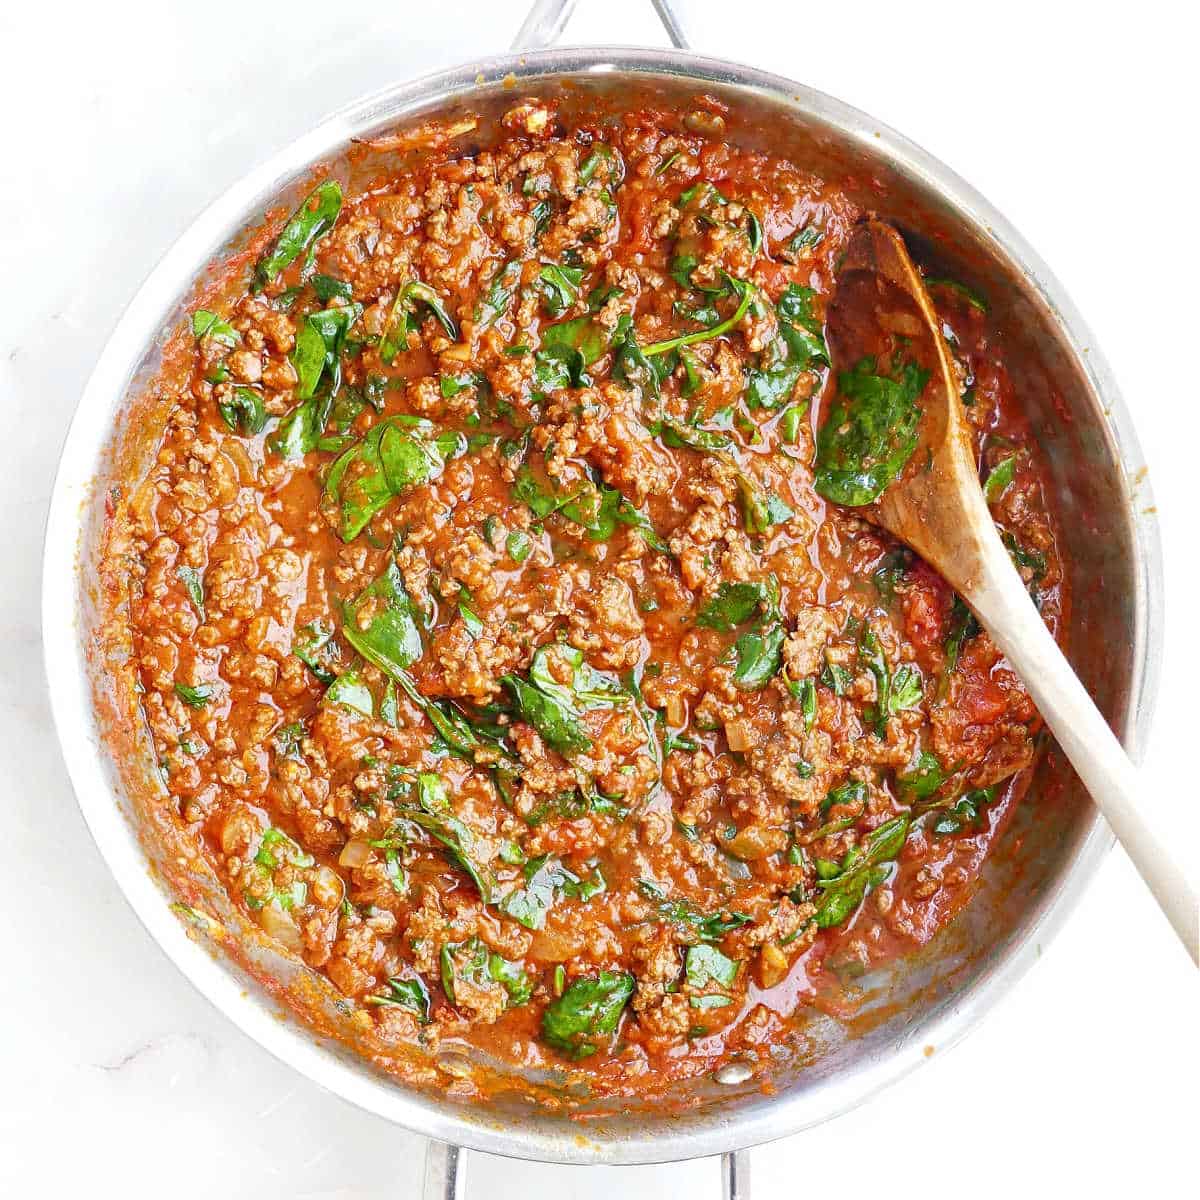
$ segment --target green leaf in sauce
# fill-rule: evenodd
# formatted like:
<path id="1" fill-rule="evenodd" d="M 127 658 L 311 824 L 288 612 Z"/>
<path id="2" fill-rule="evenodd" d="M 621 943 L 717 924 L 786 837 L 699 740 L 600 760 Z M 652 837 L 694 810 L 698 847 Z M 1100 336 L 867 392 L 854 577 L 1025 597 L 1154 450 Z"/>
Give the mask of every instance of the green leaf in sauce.
<path id="1" fill-rule="evenodd" d="M 775 409 L 790 399 L 801 374 L 820 366 L 828 366 L 829 360 L 820 325 L 812 310 L 812 304 L 815 294 L 811 289 L 789 284 L 776 304 L 778 333 L 761 354 L 758 366 L 746 369 L 747 384 L 746 401 L 750 409 Z"/>
<path id="2" fill-rule="evenodd" d="M 350 283 L 325 274 L 313 274 L 310 282 L 319 300 L 326 304 L 333 299 L 349 303 L 353 298 L 353 288 Z"/>
<path id="3" fill-rule="evenodd" d="M 988 475 L 983 488 L 985 498 L 989 504 L 995 502 L 1001 498 L 1014 479 L 1017 455 L 1013 454 L 1001 461 Z"/>
<path id="4" fill-rule="evenodd" d="M 876 373 L 875 359 L 863 358 L 850 370 L 838 373 L 838 390 L 817 439 L 815 490 L 828 500 L 853 507 L 873 503 L 904 468 L 918 444 L 918 428 L 921 412 L 917 404 L 930 374 L 909 362 L 898 371 L 898 379 Z"/>
<path id="5" fill-rule="evenodd" d="M 841 924 L 852 915 L 868 891 L 888 879 L 892 865 L 904 847 L 910 821 L 905 815 L 891 819 L 871 832 L 856 846 L 846 853 L 841 863 L 832 874 L 818 880 L 818 886 L 823 893 L 814 918 L 819 928 L 828 928 Z"/>
<path id="6" fill-rule="evenodd" d="M 952 291 L 963 299 L 972 307 L 985 315 L 989 310 L 989 304 L 980 292 L 957 280 L 949 278 L 927 278 L 923 281 L 927 289 L 936 289 L 940 288 Z"/>
<path id="7" fill-rule="evenodd" d="M 761 484 L 746 472 L 739 469 L 736 478 L 739 487 L 744 526 L 747 532 L 756 535 L 764 533 L 776 525 L 788 522 L 795 514 L 791 507 L 771 490 Z"/>
<path id="8" fill-rule="evenodd" d="M 232 431 L 247 436 L 254 436 L 262 432 L 266 424 L 267 416 L 262 398 L 258 392 L 245 386 L 236 386 L 227 400 L 218 401 L 218 410 L 227 427 Z"/>
<path id="9" fill-rule="evenodd" d="M 713 945 L 703 943 L 688 948 L 685 960 L 685 974 L 689 985 L 698 989 L 712 982 L 728 988 L 733 984 L 738 972 L 738 964 L 725 955 Z"/>
<path id="10" fill-rule="evenodd" d="M 340 307 L 335 309 L 322 309 L 306 317 L 297 330 L 295 346 L 289 358 L 297 375 L 296 395 L 302 399 L 312 398 L 327 367 L 333 366 L 334 355 L 347 331 L 352 309 Z M 326 318 L 325 313 L 334 314 Z"/>
<path id="11" fill-rule="evenodd" d="M 183 702 L 190 707 L 196 709 L 204 708 L 214 698 L 215 690 L 210 684 L 203 684 L 192 686 L 176 682 L 173 686 L 176 693 Z"/>
<path id="12" fill-rule="evenodd" d="M 579 300 L 581 283 L 585 270 L 581 267 L 560 266 L 553 264 L 546 264 L 540 269 L 537 283 L 543 297 L 543 302 L 546 312 L 552 317 L 559 317 Z"/>
<path id="13" fill-rule="evenodd" d="M 968 792 L 939 814 L 932 827 L 933 833 L 938 836 L 950 836 L 978 823 L 980 819 L 982 808 L 994 800 L 996 790 L 994 786 Z"/>
<path id="14" fill-rule="evenodd" d="M 186 565 L 179 565 L 176 570 L 176 574 L 182 583 L 188 595 L 202 622 L 206 619 L 202 569 Z"/>
<path id="15" fill-rule="evenodd" d="M 343 635 L 360 655 L 393 678 L 417 660 L 424 650 L 414 605 L 406 590 L 398 567 L 392 560 L 382 575 L 365 588 L 354 601 L 346 606 Z"/>
<path id="16" fill-rule="evenodd" d="M 523 563 L 529 556 L 532 551 L 532 544 L 527 534 L 519 530 L 508 533 L 505 543 L 506 553 L 517 564 Z"/>
<path id="17" fill-rule="evenodd" d="M 876 635 L 869 624 L 863 627 L 859 642 L 859 653 L 876 681 L 876 699 L 873 715 L 877 735 L 881 740 L 885 737 L 887 720 L 898 712 L 918 707 L 923 697 L 922 677 L 915 667 L 903 665 L 893 673 Z"/>
<path id="18" fill-rule="evenodd" d="M 269 253 L 260 259 L 256 267 L 256 275 L 260 284 L 270 283 L 302 254 L 311 252 L 318 240 L 333 228 L 342 207 L 342 189 L 336 181 L 326 180 L 317 186 L 306 198 L 285 225 Z"/>
<path id="19" fill-rule="evenodd" d="M 503 263 L 498 267 L 491 280 L 487 291 L 475 310 L 474 317 L 477 330 L 482 331 L 491 327 L 505 314 L 512 301 L 521 273 L 521 262 L 513 260 Z M 547 219 L 551 210 L 546 205 Z"/>
<path id="20" fill-rule="evenodd" d="M 369 718 L 373 718 L 375 709 L 374 698 L 370 689 L 358 673 L 356 669 L 352 667 L 336 677 L 327 689 L 322 698 L 322 704 L 334 704 L 354 710 Z"/>
<path id="21" fill-rule="evenodd" d="M 212 311 L 199 309 L 192 314 L 191 321 L 192 331 L 197 340 L 209 339 L 230 348 L 240 342 L 241 337 L 231 324 Z"/>
<path id="22" fill-rule="evenodd" d="M 909 801 L 926 799 L 935 793 L 945 781 L 946 776 L 938 757 L 930 751 L 922 750 L 915 761 L 905 773 L 896 775 L 902 796 Z"/>
<path id="23" fill-rule="evenodd" d="M 542 1037 L 548 1045 L 574 1059 L 581 1059 L 597 1052 L 602 1040 L 610 1038 L 616 1031 L 625 1007 L 634 992 L 635 980 L 631 974 L 604 970 L 595 976 L 577 978 L 566 987 L 561 996 L 549 1004 L 543 1014 L 541 1026 Z"/>
<path id="24" fill-rule="evenodd" d="M 298 636 L 293 642 L 292 651 L 313 673 L 320 682 L 326 685 L 331 684 L 336 677 L 336 671 L 328 656 L 323 653 L 332 641 L 335 631 L 331 625 L 322 620 L 309 623 L 298 631 Z"/>
<path id="25" fill-rule="evenodd" d="M 785 261 L 794 263 L 807 256 L 825 238 L 825 230 L 821 227 L 812 223 L 808 223 L 798 230 L 786 243 L 781 255 Z"/>
<path id="26" fill-rule="evenodd" d="M 396 1007 L 407 1009 L 416 1013 L 421 1024 L 427 1024 L 430 1019 L 430 996 L 424 981 L 419 977 L 412 978 L 388 978 L 386 993 L 365 996 L 365 1002 L 370 1005 Z"/>
<path id="27" fill-rule="evenodd" d="M 736 663 L 732 679 L 735 686 L 744 691 L 758 690 L 765 686 L 779 670 L 782 664 L 782 648 L 787 635 L 782 625 L 776 623 L 760 631 L 745 633 L 738 638 L 734 646 Z"/>
<path id="28" fill-rule="evenodd" d="M 408 334 L 415 316 L 418 305 L 425 306 L 451 340 L 457 341 L 459 334 L 458 326 L 433 288 L 419 281 L 408 281 L 398 288 L 379 347 L 380 360 L 386 365 L 391 365 L 397 354 L 408 349 Z"/>
<path id="29" fill-rule="evenodd" d="M 507 960 L 491 950 L 477 936 L 460 943 L 447 943 L 442 946 L 440 960 L 442 986 L 450 1003 L 456 1005 L 461 1001 L 460 992 L 486 992 L 499 988 L 504 991 L 506 1006 L 518 1006 L 528 1002 L 532 995 L 533 986 L 521 964 Z"/>
<path id="30" fill-rule="evenodd" d="M 398 414 L 374 425 L 363 438 L 344 451 L 330 466 L 324 489 L 325 501 L 338 509 L 338 533 L 344 542 L 352 541 L 392 498 L 413 487 L 430 482 L 441 474 L 447 459 L 466 451 L 465 439 L 457 434 L 435 434 L 433 426 L 425 420 Z"/>
<path id="31" fill-rule="evenodd" d="M 484 903 L 491 904 L 495 883 L 491 871 L 482 860 L 477 836 L 450 808 L 446 784 L 436 773 L 422 772 L 418 775 L 416 792 L 419 808 L 398 808 L 398 815 L 423 829 L 446 849 L 455 863 L 465 871 L 475 884 Z"/>
<path id="32" fill-rule="evenodd" d="M 706 602 L 696 618 L 696 624 L 704 627 L 727 632 L 757 616 L 773 614 L 777 609 L 778 587 L 763 581 L 743 582 L 726 582 L 721 584 L 715 595 Z"/>
<path id="33" fill-rule="evenodd" d="M 562 895 L 585 901 L 606 890 L 603 875 L 597 870 L 590 879 L 584 879 L 568 869 L 553 855 L 542 855 L 525 864 L 523 871 L 526 882 L 524 886 L 515 888 L 499 900 L 498 909 L 528 929 L 535 931 L 543 928 L 546 915 Z"/>
<path id="34" fill-rule="evenodd" d="M 754 285 L 748 281 L 726 276 L 728 284 L 739 302 L 729 317 L 705 329 L 692 333 L 682 335 L 646 346 L 641 353 L 649 358 L 701 342 L 713 339 L 735 328 L 745 315 L 755 295 Z"/>
<path id="35" fill-rule="evenodd" d="M 563 684 L 555 677 L 550 664 L 551 645 L 542 646 L 534 653 L 528 680 L 511 673 L 502 676 L 501 682 L 511 691 L 519 716 L 537 730 L 547 744 L 561 753 L 568 755 L 590 749 L 591 740 L 580 719 L 582 711 L 625 703 L 629 696 L 617 679 L 593 668 L 583 660 L 582 651 L 560 642 L 555 648 L 560 660 L 571 672 L 571 683 Z"/>

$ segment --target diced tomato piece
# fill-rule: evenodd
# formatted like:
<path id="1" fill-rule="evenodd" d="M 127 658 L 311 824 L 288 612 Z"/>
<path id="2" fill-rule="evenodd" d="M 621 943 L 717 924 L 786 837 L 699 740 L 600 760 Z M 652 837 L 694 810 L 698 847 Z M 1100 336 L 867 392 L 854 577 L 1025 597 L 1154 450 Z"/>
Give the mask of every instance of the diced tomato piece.
<path id="1" fill-rule="evenodd" d="M 914 645 L 922 665 L 931 666 L 939 664 L 947 635 L 948 616 L 952 601 L 952 593 L 945 581 L 923 562 L 918 562 L 910 570 L 907 577 L 907 586 L 903 594 L 903 606 L 906 638 Z"/>

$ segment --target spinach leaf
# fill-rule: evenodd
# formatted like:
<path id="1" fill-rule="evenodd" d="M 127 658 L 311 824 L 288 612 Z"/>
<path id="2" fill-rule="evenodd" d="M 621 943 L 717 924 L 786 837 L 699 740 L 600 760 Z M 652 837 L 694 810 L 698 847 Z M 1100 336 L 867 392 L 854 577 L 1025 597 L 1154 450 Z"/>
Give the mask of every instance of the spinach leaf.
<path id="1" fill-rule="evenodd" d="M 505 546 L 508 556 L 517 564 L 523 563 L 529 556 L 533 548 L 532 543 L 527 534 L 520 530 L 514 530 L 507 535 Z"/>
<path id="2" fill-rule="evenodd" d="M 932 827 L 934 834 L 938 836 L 948 836 L 979 823 L 982 808 L 993 801 L 996 788 L 993 786 L 968 792 L 938 816 Z"/>
<path id="3" fill-rule="evenodd" d="M 204 708 L 213 698 L 216 690 L 210 684 L 203 684 L 192 686 L 176 682 L 173 686 L 176 693 L 189 707 L 196 709 Z"/>
<path id="4" fill-rule="evenodd" d="M 423 646 L 414 606 L 406 590 L 398 567 L 392 560 L 382 575 L 365 588 L 355 600 L 346 606 L 342 633 L 360 655 L 393 678 L 421 657 Z M 364 614 L 368 619 L 364 627 L 362 620 Z"/>
<path id="5" fill-rule="evenodd" d="M 751 475 L 739 469 L 737 473 L 737 482 L 739 487 L 744 526 L 750 534 L 762 534 L 774 526 L 788 521 L 795 515 L 793 510 L 774 492 L 758 483 Z"/>
<path id="6" fill-rule="evenodd" d="M 853 675 L 845 668 L 840 665 L 826 661 L 819 676 L 820 682 L 837 696 L 841 697 L 846 693 L 853 681 Z"/>
<path id="7" fill-rule="evenodd" d="M 312 276 L 310 282 L 319 300 L 326 303 L 332 300 L 339 300 L 348 303 L 353 300 L 353 289 L 350 283 L 325 274 L 318 273 Z"/>
<path id="8" fill-rule="evenodd" d="M 1045 557 L 1041 553 L 1024 546 L 1011 531 L 1005 530 L 1001 533 L 1002 540 L 1008 551 L 1015 565 L 1020 569 L 1029 571 L 1034 582 L 1039 581 L 1045 573 L 1047 565 Z"/>
<path id="9" fill-rule="evenodd" d="M 404 415 L 397 415 L 375 424 L 361 440 L 348 447 L 331 465 L 325 482 L 324 499 L 339 510 L 338 535 L 346 542 L 353 540 L 376 514 L 394 497 L 413 487 L 430 482 L 441 474 L 446 461 L 465 450 L 465 440 L 453 433 L 434 435 L 433 426 L 425 420 Z"/>
<path id="10" fill-rule="evenodd" d="M 612 343 L 614 354 L 612 372 L 613 379 L 639 391 L 643 397 L 657 399 L 660 394 L 661 375 L 660 367 L 670 365 L 666 358 L 661 358 L 656 362 L 652 362 L 639 347 L 633 332 L 631 319 L 626 315 L 621 318 L 615 330 Z"/>
<path id="11" fill-rule="evenodd" d="M 605 890 L 605 881 L 598 870 L 591 879 L 585 880 L 569 870 L 555 857 L 547 854 L 531 860 L 523 868 L 526 884 L 509 892 L 498 903 L 499 909 L 526 928 L 537 931 L 543 927 L 547 913 L 562 895 L 586 901 Z"/>
<path id="12" fill-rule="evenodd" d="M 521 272 L 521 262 L 512 259 L 500 265 L 492 277 L 487 292 L 476 308 L 474 318 L 477 329 L 481 331 L 488 329 L 506 313 L 514 295 Z"/>
<path id="13" fill-rule="evenodd" d="M 537 730 L 547 744 L 565 755 L 590 749 L 592 743 L 580 719 L 581 711 L 626 703 L 628 696 L 619 681 L 585 663 L 581 651 L 564 643 L 558 643 L 558 654 L 572 671 L 570 684 L 559 683 L 549 668 L 550 645 L 541 646 L 533 656 L 528 681 L 510 672 L 500 679 L 512 692 L 519 715 Z"/>
<path id="14" fill-rule="evenodd" d="M 446 309 L 443 302 L 429 285 L 418 281 L 409 281 L 398 288 L 379 348 L 380 359 L 386 365 L 390 365 L 398 353 L 408 349 L 408 333 L 418 305 L 424 305 L 437 321 L 449 338 L 456 341 L 459 336 L 458 326 Z"/>
<path id="15" fill-rule="evenodd" d="M 799 442 L 803 419 L 808 410 L 808 400 L 799 403 L 791 404 L 781 414 L 778 427 L 782 441 L 793 446 Z"/>
<path id="16" fill-rule="evenodd" d="M 453 754 L 472 762 L 482 743 L 471 723 L 461 711 L 449 701 L 432 700 L 421 693 L 407 671 L 396 673 L 393 678 L 414 704 L 422 711 L 446 746 Z"/>
<path id="17" fill-rule="evenodd" d="M 191 322 L 192 331 L 197 340 L 209 338 L 221 345 L 231 347 L 240 342 L 241 336 L 228 322 L 212 311 L 199 309 L 192 313 Z"/>
<path id="18" fill-rule="evenodd" d="M 363 307 L 359 304 L 317 310 L 307 315 L 297 331 L 296 343 L 290 357 L 298 378 L 296 393 L 298 399 L 305 400 L 313 397 L 322 378 L 328 373 L 330 395 L 335 396 L 340 389 L 342 379 L 341 354 L 348 331 L 361 315 Z"/>
<path id="19" fill-rule="evenodd" d="M 535 354 L 534 380 L 539 390 L 548 393 L 570 387 L 586 386 L 590 378 L 585 371 L 608 349 L 609 336 L 605 328 L 592 316 L 586 315 L 548 327 L 542 334 L 542 346 Z"/>
<path id="20" fill-rule="evenodd" d="M 877 736 L 881 739 L 885 738 L 887 720 L 896 713 L 919 706 L 923 695 L 921 676 L 915 667 L 903 665 L 893 674 L 876 636 L 869 625 L 864 625 L 859 644 L 859 651 L 876 681 L 876 701 L 873 714 Z"/>
<path id="21" fill-rule="evenodd" d="M 374 718 L 374 698 L 370 689 L 361 678 L 356 669 L 352 667 L 336 677 L 328 687 L 321 700 L 322 704 L 336 704 L 356 711 L 369 718 Z"/>
<path id="22" fill-rule="evenodd" d="M 181 564 L 176 570 L 176 575 L 184 585 L 186 591 L 202 622 L 206 619 L 204 599 L 203 576 L 203 569 Z"/>
<path id="23" fill-rule="evenodd" d="M 1014 453 L 1002 461 L 989 473 L 983 488 L 985 500 L 989 503 L 993 503 L 1001 498 L 1005 491 L 1013 481 L 1017 457 Z"/>
<path id="24" fill-rule="evenodd" d="M 755 295 L 754 285 L 748 281 L 726 276 L 729 287 L 739 300 L 733 312 L 728 318 L 703 330 L 658 342 L 644 348 L 642 353 L 649 358 L 701 342 L 713 339 L 733 329 L 741 322 Z"/>
<path id="25" fill-rule="evenodd" d="M 955 596 L 951 612 L 952 624 L 944 649 L 946 660 L 945 675 L 942 683 L 941 694 L 943 699 L 948 683 L 949 675 L 956 668 L 964 643 L 980 633 L 980 627 L 977 620 L 963 601 Z"/>
<path id="26" fill-rule="evenodd" d="M 236 386 L 228 399 L 218 402 L 218 410 L 227 427 L 232 431 L 247 436 L 253 436 L 261 433 L 266 424 L 267 416 L 263 402 L 259 393 L 248 387 Z"/>
<path id="27" fill-rule="evenodd" d="M 782 664 L 782 648 L 787 635 L 782 625 L 776 623 L 761 631 L 745 633 L 738 638 L 735 645 L 736 664 L 732 679 L 735 686 L 744 691 L 758 690 L 765 686 L 779 670 Z"/>
<path id="28" fill-rule="evenodd" d="M 672 448 L 683 447 L 705 453 L 714 453 L 732 450 L 733 441 L 726 435 L 692 425 L 665 419 L 662 425 L 661 435 L 664 444 Z"/>
<path id="29" fill-rule="evenodd" d="M 342 207 L 342 193 L 340 185 L 336 181 L 326 180 L 316 187 L 293 214 L 277 238 L 271 251 L 260 259 L 256 267 L 256 275 L 260 284 L 270 283 L 300 255 L 307 252 L 311 254 L 317 240 L 333 228 Z"/>
<path id="30" fill-rule="evenodd" d="M 589 154 L 579 168 L 578 177 L 579 183 L 585 187 L 603 171 L 602 182 L 607 186 L 613 188 L 619 187 L 625 176 L 624 161 L 619 151 L 602 142 L 594 144 Z"/>
<path id="31" fill-rule="evenodd" d="M 945 782 L 946 776 L 939 759 L 933 753 L 924 750 L 919 753 L 916 761 L 906 773 L 896 775 L 902 796 L 907 800 L 923 800 L 934 794 Z"/>
<path id="32" fill-rule="evenodd" d="M 822 227 L 809 223 L 796 232 L 786 243 L 781 256 L 785 261 L 793 263 L 797 262 L 818 245 L 825 238 L 825 231 Z"/>
<path id="33" fill-rule="evenodd" d="M 829 360 L 819 322 L 812 312 L 813 290 L 790 283 L 776 304 L 778 334 L 761 354 L 759 366 L 747 370 L 747 404 L 750 409 L 774 409 L 789 399 L 802 373 L 819 366 L 828 366 Z"/>
<path id="34" fill-rule="evenodd" d="M 616 521 L 637 529 L 648 546 L 657 552 L 669 555 L 672 553 L 668 544 L 655 530 L 649 518 L 630 501 L 618 493 L 619 499 L 613 515 Z"/>
<path id="35" fill-rule="evenodd" d="M 470 606 L 471 598 L 469 593 L 464 587 L 460 592 L 457 607 L 461 618 L 471 638 L 478 639 L 484 632 L 485 626 L 481 619 Z"/>
<path id="36" fill-rule="evenodd" d="M 670 900 L 664 888 L 655 881 L 643 878 L 637 881 L 638 890 L 648 899 L 658 902 L 657 912 L 660 919 L 691 927 L 702 941 L 716 942 L 733 930 L 751 922 L 749 915 L 735 912 L 707 915 L 698 910 L 693 903 L 687 900 Z"/>
<path id="37" fill-rule="evenodd" d="M 578 301 L 584 271 L 582 267 L 559 266 L 552 264 L 542 266 L 538 276 L 538 286 L 542 293 L 546 312 L 553 317 L 559 317 Z"/>
<path id="38" fill-rule="evenodd" d="M 952 291 L 961 297 L 972 307 L 985 314 L 989 311 L 989 304 L 980 292 L 957 280 L 949 278 L 927 278 L 922 281 L 927 289 L 945 288 Z"/>
<path id="39" fill-rule="evenodd" d="M 922 410 L 916 404 L 925 388 L 930 373 L 911 363 L 904 365 L 896 379 L 877 374 L 875 359 L 865 357 L 850 370 L 839 373 L 837 394 L 817 438 L 815 490 L 828 500 L 852 507 L 873 503 L 901 472 L 918 444 L 918 427 Z"/>
<path id="40" fill-rule="evenodd" d="M 328 686 L 334 681 L 336 674 L 323 652 L 334 637 L 334 627 L 320 620 L 309 624 L 297 631 L 302 635 L 293 642 L 292 651 L 313 673 L 320 682 Z"/>
<path id="41" fill-rule="evenodd" d="M 543 1014 L 541 1029 L 543 1039 L 552 1047 L 577 1060 L 595 1053 L 600 1049 L 599 1041 L 615 1033 L 626 1005 L 633 994 L 635 983 L 632 974 L 602 970 L 597 976 L 576 978 L 566 988 L 561 996 L 549 1004 Z"/>
<path id="42" fill-rule="evenodd" d="M 759 614 L 768 615 L 777 610 L 777 589 L 762 581 L 748 582 L 723 582 L 716 593 L 702 608 L 696 619 L 696 624 L 703 627 L 728 632 Z"/>
<path id="43" fill-rule="evenodd" d="M 685 960 L 685 972 L 688 984 L 696 988 L 701 988 L 711 981 L 725 987 L 730 987 L 736 978 L 738 971 L 738 964 L 726 956 L 712 944 L 699 944 L 688 948 Z"/>
<path id="44" fill-rule="evenodd" d="M 332 407 L 332 395 L 327 392 L 301 402 L 284 417 L 268 441 L 269 446 L 286 461 L 298 459 L 317 449 L 322 438 Z"/>
<path id="45" fill-rule="evenodd" d="M 576 713 L 519 676 L 510 673 L 502 676 L 501 681 L 511 691 L 520 717 L 534 727 L 549 746 L 563 754 L 571 754 L 590 749 L 592 742 Z"/>
<path id="46" fill-rule="evenodd" d="M 421 1024 L 427 1024 L 430 1019 L 430 1010 L 431 1004 L 428 990 L 423 980 L 418 976 L 410 979 L 396 978 L 388 978 L 387 983 L 388 991 L 383 994 L 369 995 L 364 998 L 366 1003 L 373 1005 L 405 1008 L 416 1013 Z"/>
<path id="47" fill-rule="evenodd" d="M 501 986 L 506 994 L 506 1006 L 518 1006 L 528 1002 L 532 995 L 533 985 L 520 964 L 505 959 L 493 952 L 476 936 L 463 942 L 443 944 L 440 955 L 441 977 L 444 991 L 451 1004 L 458 1004 L 457 988 L 466 985 L 475 990 L 487 991 Z"/>
<path id="48" fill-rule="evenodd" d="M 904 847 L 910 821 L 905 815 L 890 820 L 868 834 L 859 845 L 849 850 L 834 873 L 818 880 L 823 895 L 814 918 L 818 928 L 829 928 L 842 923 L 853 913 L 868 891 L 886 880 L 890 872 L 890 867 Z"/>
<path id="49" fill-rule="evenodd" d="M 419 808 L 406 807 L 398 809 L 399 816 L 424 830 L 447 850 L 451 859 L 466 872 L 475 884 L 485 905 L 492 902 L 495 881 L 490 869 L 480 860 L 478 839 L 472 830 L 454 814 L 450 808 L 446 784 L 435 772 L 421 772 L 417 779 L 417 797 Z"/>

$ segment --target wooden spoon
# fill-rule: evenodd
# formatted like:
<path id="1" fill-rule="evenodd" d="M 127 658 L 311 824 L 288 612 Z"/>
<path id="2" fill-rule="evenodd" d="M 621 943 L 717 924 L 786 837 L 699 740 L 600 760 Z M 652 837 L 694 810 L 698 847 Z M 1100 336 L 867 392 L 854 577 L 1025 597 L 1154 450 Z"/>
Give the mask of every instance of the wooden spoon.
<path id="1" fill-rule="evenodd" d="M 868 356 L 880 359 L 904 337 L 904 354 L 931 373 L 919 402 L 922 409 L 917 446 L 904 472 L 884 490 L 873 510 L 880 524 L 932 565 L 960 595 L 1024 682 L 1046 723 L 1196 963 L 1200 963 L 1200 912 L 1194 890 L 1137 808 L 1140 778 L 1043 622 L 996 529 L 984 498 L 960 400 L 960 386 L 933 305 L 897 231 L 881 221 L 867 220 L 854 229 L 841 267 L 826 326 L 834 361 L 845 368 Z"/>

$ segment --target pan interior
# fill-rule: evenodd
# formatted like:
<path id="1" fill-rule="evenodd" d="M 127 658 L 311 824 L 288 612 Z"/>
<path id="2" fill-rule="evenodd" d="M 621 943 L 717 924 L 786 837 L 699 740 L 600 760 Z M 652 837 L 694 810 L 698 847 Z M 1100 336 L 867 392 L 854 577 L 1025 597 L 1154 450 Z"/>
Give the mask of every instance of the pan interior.
<path id="1" fill-rule="evenodd" d="M 453 1058 L 431 1065 L 423 1081 L 400 1084 L 380 1066 L 380 1047 L 320 978 L 278 952 L 232 907 L 212 873 L 192 855 L 161 804 L 162 785 L 121 668 L 129 650 L 119 609 L 96 586 L 109 487 L 145 472 L 169 404 L 170 340 L 205 280 L 194 264 L 216 262 L 243 247 L 269 209 L 293 206 L 306 191 L 314 167 L 327 167 L 352 188 L 405 162 L 402 154 L 366 154 L 348 140 L 472 115 L 479 125 L 458 143 L 464 151 L 485 147 L 500 135 L 499 118 L 515 100 L 532 95 L 555 101 L 565 121 L 635 105 L 679 111 L 702 92 L 729 104 L 728 138 L 819 172 L 865 207 L 898 224 L 922 263 L 987 293 L 1018 392 L 1049 466 L 1073 598 L 1067 639 L 1073 663 L 1113 726 L 1131 739 L 1145 682 L 1147 574 L 1120 448 L 1094 379 L 1041 286 L 970 209 L 976 197 L 895 136 L 826 98 L 720 64 L 693 63 L 647 52 L 559 52 L 485 65 L 480 83 L 474 67 L 364 101 L 288 152 L 278 171 L 255 175 L 254 190 L 204 216 L 191 272 L 151 278 L 157 289 L 141 356 L 124 362 L 124 387 L 90 401 L 108 406 L 111 437 L 87 468 L 94 480 L 84 509 L 74 599 L 79 619 L 78 658 L 90 681 L 89 704 L 99 743 L 88 741 L 112 793 L 80 797 L 94 829 L 116 796 L 129 828 L 153 866 L 161 906 L 183 899 L 182 918 L 197 946 L 169 951 L 195 979 L 184 957 L 212 945 L 249 1004 L 265 1013 L 288 1009 L 296 1045 L 308 1038 L 295 1013 L 305 1013 L 319 1033 L 303 1052 L 303 1069 L 339 1092 L 413 1128 L 478 1148 L 547 1159 L 630 1162 L 712 1153 L 791 1132 L 842 1110 L 963 1030 L 1041 936 L 1046 916 L 1068 889 L 1069 875 L 1108 844 L 1089 802 L 1060 754 L 1049 752 L 968 908 L 921 953 L 852 982 L 853 1019 L 809 1013 L 791 1046 L 781 1047 L 768 1092 L 761 1078 L 738 1082 L 692 1081 L 651 1102 L 588 1102 L 567 1079 L 541 1081 L 558 1104 L 531 1103 L 529 1089 L 496 1064 L 496 1097 L 485 1107 L 454 1099 L 453 1079 L 470 1065 Z"/>

